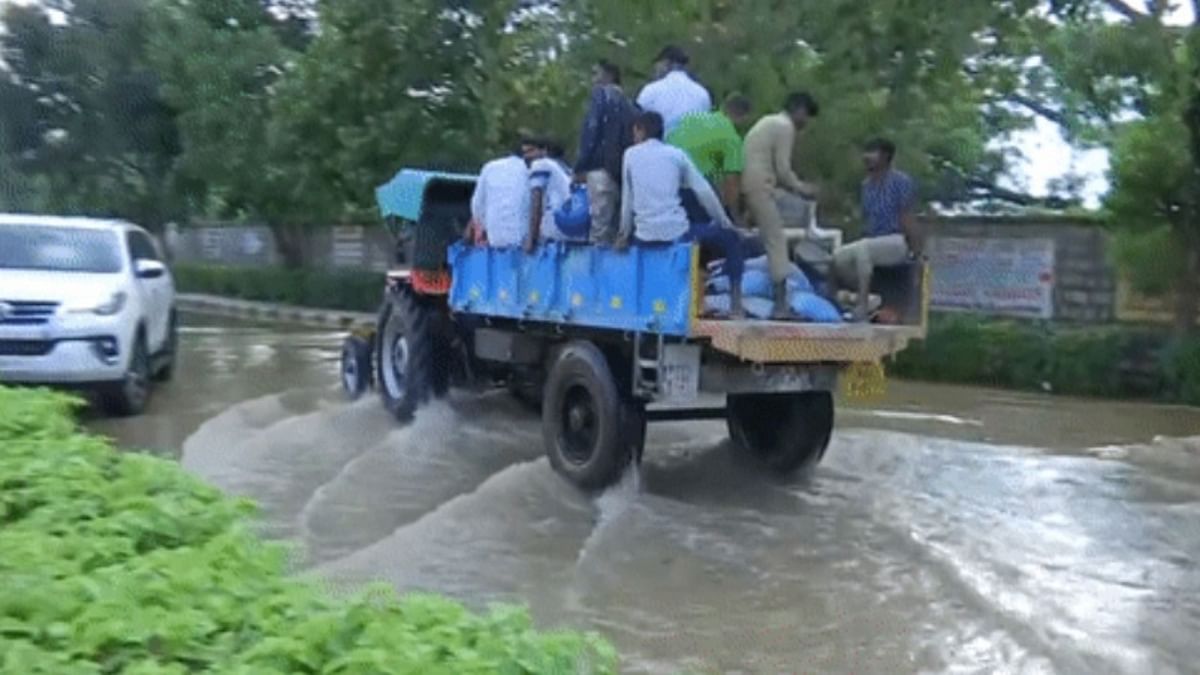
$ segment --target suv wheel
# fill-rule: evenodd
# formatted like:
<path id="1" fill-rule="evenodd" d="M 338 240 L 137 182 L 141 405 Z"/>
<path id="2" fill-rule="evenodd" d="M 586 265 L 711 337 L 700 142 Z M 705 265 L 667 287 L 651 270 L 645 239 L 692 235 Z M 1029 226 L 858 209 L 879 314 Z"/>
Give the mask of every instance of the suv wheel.
<path id="1" fill-rule="evenodd" d="M 172 312 L 169 321 L 168 333 L 161 354 L 158 369 L 154 376 L 154 380 L 158 382 L 169 382 L 174 376 L 178 347 L 178 326 L 176 313 Z"/>
<path id="2" fill-rule="evenodd" d="M 139 335 L 135 341 L 127 370 L 123 379 L 113 384 L 102 396 L 103 407 L 111 414 L 122 416 L 131 416 L 140 414 L 145 408 L 149 398 L 151 383 L 150 361 L 143 337 Z"/>

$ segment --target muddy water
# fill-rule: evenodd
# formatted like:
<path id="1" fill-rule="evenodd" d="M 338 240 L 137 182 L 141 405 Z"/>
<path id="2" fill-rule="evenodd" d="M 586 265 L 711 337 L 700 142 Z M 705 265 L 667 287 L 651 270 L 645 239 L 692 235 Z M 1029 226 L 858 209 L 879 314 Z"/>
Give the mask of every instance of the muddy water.
<path id="1" fill-rule="evenodd" d="M 805 482 L 767 480 L 731 450 L 720 423 L 652 425 L 643 470 L 600 497 L 583 496 L 558 479 L 541 456 L 538 420 L 502 395 L 461 396 L 424 410 L 410 427 L 398 428 L 372 399 L 345 404 L 336 393 L 336 335 L 202 327 L 185 335 L 193 382 L 172 384 L 151 439 L 179 439 L 184 465 L 228 490 L 260 500 L 268 533 L 300 542 L 309 571 L 338 581 L 388 580 L 399 588 L 439 590 L 478 605 L 495 600 L 527 601 L 542 624 L 595 628 L 619 645 L 629 672 L 1072 672 L 1195 673 L 1200 655 L 1200 437 L 1200 412 L 1186 409 L 1045 398 L 971 389 L 896 384 L 885 401 L 839 409 L 839 427 L 824 464 Z M 136 423 L 108 423 L 109 433 L 138 444 Z"/>

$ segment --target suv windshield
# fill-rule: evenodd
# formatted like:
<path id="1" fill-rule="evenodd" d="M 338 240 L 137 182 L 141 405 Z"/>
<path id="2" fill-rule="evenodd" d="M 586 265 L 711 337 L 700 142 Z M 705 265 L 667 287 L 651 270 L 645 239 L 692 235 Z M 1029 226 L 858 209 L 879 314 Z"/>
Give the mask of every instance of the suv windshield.
<path id="1" fill-rule="evenodd" d="M 122 269 L 122 262 L 119 238 L 112 231 L 35 225 L 0 226 L 0 269 L 18 269 L 89 273 L 116 273 Z"/>

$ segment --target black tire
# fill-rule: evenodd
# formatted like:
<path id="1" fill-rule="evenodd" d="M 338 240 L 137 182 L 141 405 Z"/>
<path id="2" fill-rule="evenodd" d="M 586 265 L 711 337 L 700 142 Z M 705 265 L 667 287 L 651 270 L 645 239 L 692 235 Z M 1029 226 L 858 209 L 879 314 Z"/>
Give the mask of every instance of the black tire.
<path id="1" fill-rule="evenodd" d="M 446 319 L 444 310 L 420 298 L 411 288 L 403 287 L 390 295 L 381 312 L 376 334 L 376 382 L 384 407 L 402 422 L 410 421 L 418 408 L 429 400 L 444 396 L 448 390 L 450 369 L 449 338 L 445 330 Z"/>
<path id="2" fill-rule="evenodd" d="M 106 387 L 101 393 L 101 405 L 107 413 L 117 416 L 132 416 L 141 414 L 148 403 L 151 385 L 150 360 L 143 335 L 139 333 L 133 344 L 129 364 L 123 379 Z"/>
<path id="3" fill-rule="evenodd" d="M 556 471 L 577 486 L 586 490 L 603 490 L 619 481 L 630 463 L 640 457 L 645 435 L 646 420 L 644 410 L 640 404 L 622 397 L 617 382 L 602 352 L 593 344 L 583 341 L 570 343 L 559 351 L 548 376 L 542 408 L 542 422 L 544 441 L 550 462 Z"/>
<path id="4" fill-rule="evenodd" d="M 350 335 L 343 342 L 341 357 L 341 380 L 343 389 L 350 400 L 357 400 L 371 388 L 373 382 L 372 363 L 372 345 L 370 341 L 360 336 Z"/>
<path id="5" fill-rule="evenodd" d="M 822 459 L 831 439 L 834 422 L 834 402 L 830 392 L 805 392 L 799 393 L 731 395 L 727 398 L 727 422 L 730 435 L 736 445 L 751 454 L 771 470 L 783 476 L 811 469 Z"/>
<path id="6" fill-rule="evenodd" d="M 178 326 L 176 313 L 172 312 L 169 320 L 168 333 L 162 352 L 162 361 L 154 377 L 155 382 L 168 382 L 173 379 L 175 370 L 178 350 Z"/>

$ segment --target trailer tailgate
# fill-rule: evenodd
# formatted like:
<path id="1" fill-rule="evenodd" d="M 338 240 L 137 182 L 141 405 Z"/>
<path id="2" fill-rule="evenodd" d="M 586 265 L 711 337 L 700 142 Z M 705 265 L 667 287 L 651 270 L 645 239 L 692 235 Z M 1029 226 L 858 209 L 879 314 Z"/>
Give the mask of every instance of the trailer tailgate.
<path id="1" fill-rule="evenodd" d="M 819 324 L 755 320 L 700 320 L 693 322 L 692 335 L 708 339 L 714 348 L 743 360 L 761 363 L 848 363 L 879 360 L 903 350 L 911 340 L 924 338 L 924 329 L 919 326 L 864 324 Z"/>

